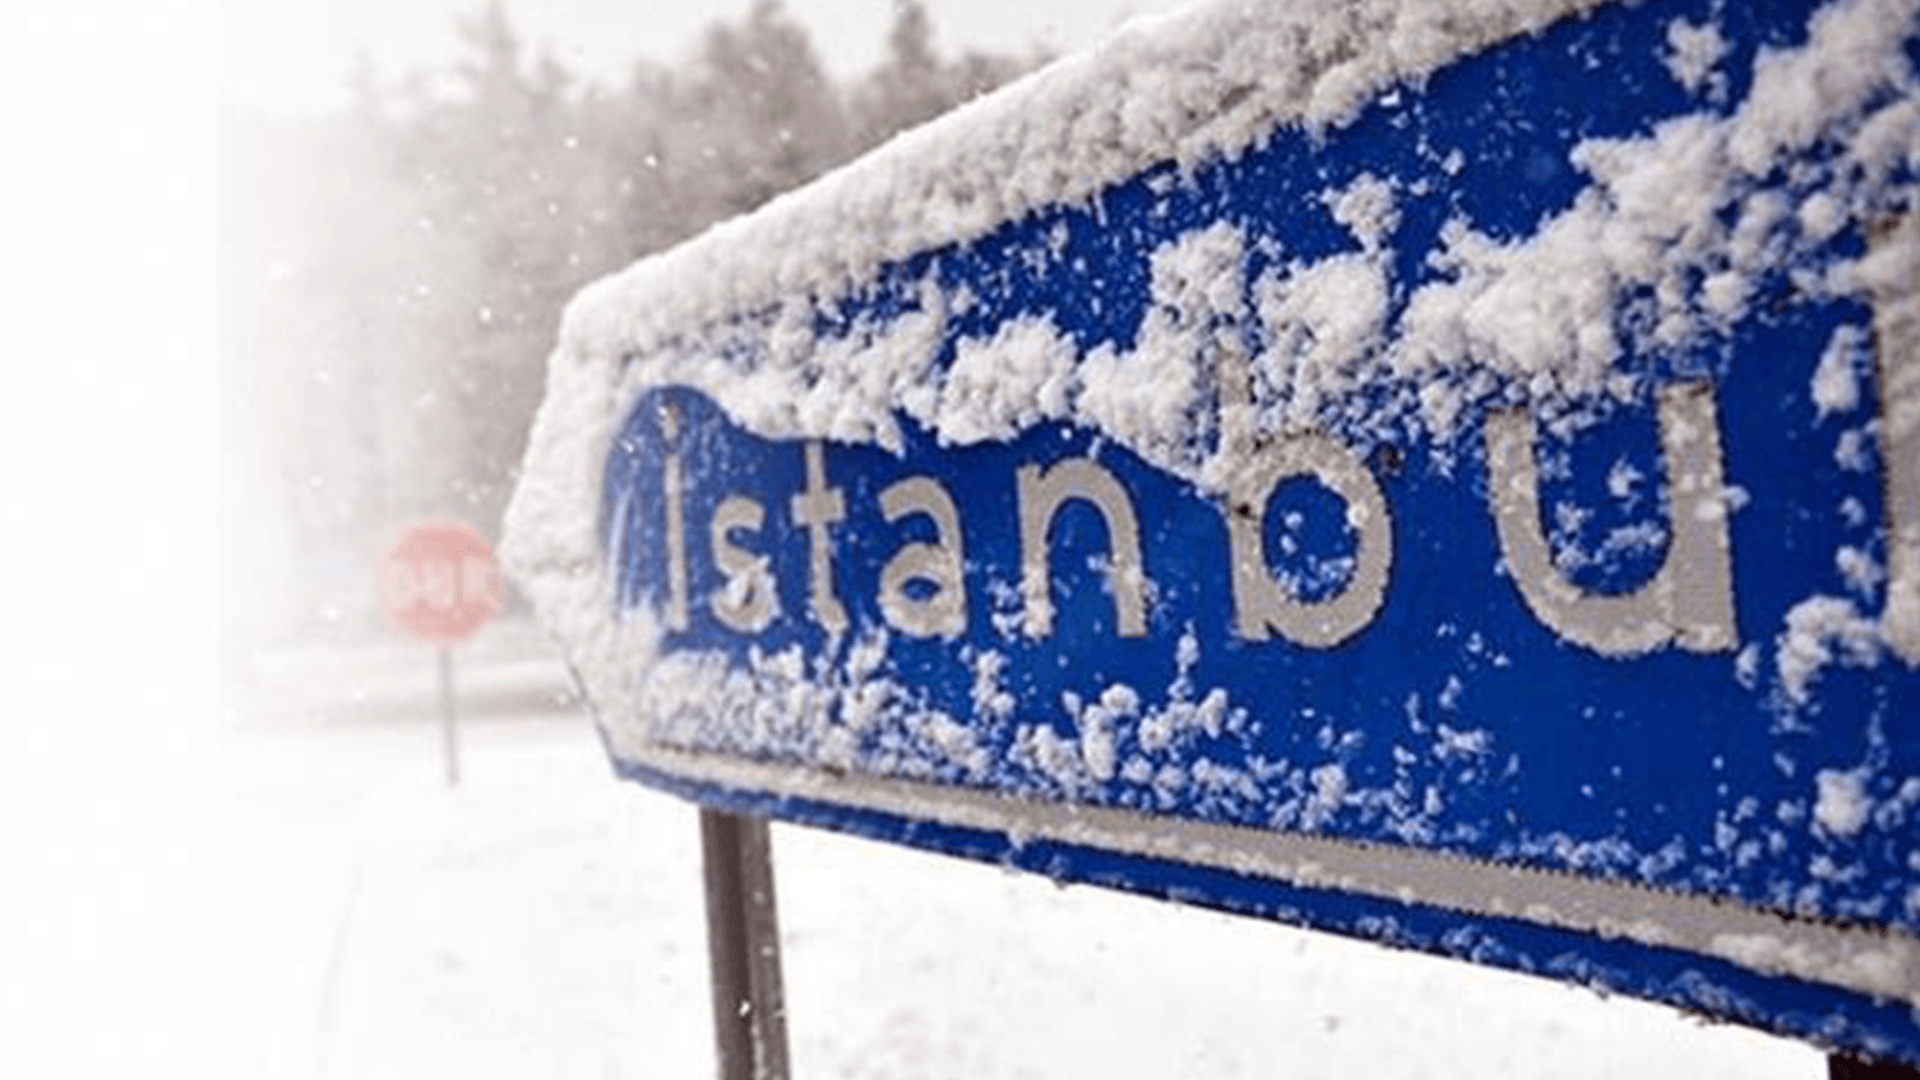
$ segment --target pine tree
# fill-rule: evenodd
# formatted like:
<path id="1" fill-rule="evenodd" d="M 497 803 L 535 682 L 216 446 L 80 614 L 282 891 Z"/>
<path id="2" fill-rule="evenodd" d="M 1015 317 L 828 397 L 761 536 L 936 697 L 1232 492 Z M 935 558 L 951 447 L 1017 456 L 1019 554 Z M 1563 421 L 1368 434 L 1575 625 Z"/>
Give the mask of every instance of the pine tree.
<path id="1" fill-rule="evenodd" d="M 285 575 L 314 583 L 308 568 L 380 548 L 408 518 L 460 515 L 489 529 L 504 505 L 543 386 L 545 364 L 568 299 L 585 283 L 807 181 L 902 127 L 922 121 L 1009 75 L 1018 66 L 989 56 L 942 64 L 929 18 L 918 0 L 897 5 L 884 61 L 872 76 L 848 90 L 828 77 L 806 31 L 777 0 L 757 0 L 741 19 L 711 24 L 688 65 L 637 64 L 627 85 L 610 89 L 579 78 L 550 52 L 531 47 L 501 0 L 486 0 L 454 21 L 458 58 L 448 71 L 404 70 L 385 80 L 364 57 L 352 75 L 352 107 L 325 121 L 248 122 L 243 138 L 224 140 L 223 189 L 246 192 L 245 206 L 230 205 L 222 221 L 222 429 L 247 511 L 223 514 L 223 528 L 275 533 L 277 540 L 223 539 L 300 570 Z M 310 630 L 319 611 L 337 608 L 358 628 L 377 627 L 369 596 L 357 604 L 329 585 L 298 603 Z"/>
<path id="2" fill-rule="evenodd" d="M 706 165 L 709 181 L 721 184 L 721 209 L 728 214 L 749 210 L 781 192 L 796 187 L 845 159 L 850 146 L 845 115 L 836 89 L 826 76 L 805 29 L 791 19 L 780 0 L 756 0 L 743 24 L 715 23 L 707 31 L 702 52 L 702 70 L 696 83 L 703 108 L 696 108 L 690 133 L 698 140 L 698 158 Z"/>
<path id="3" fill-rule="evenodd" d="M 863 145 L 875 145 L 897 132 L 918 125 L 948 110 L 955 102 L 944 69 L 933 47 L 933 32 L 930 20 L 920 0 L 896 0 L 893 19 L 887 38 L 887 50 L 881 62 L 855 94 L 860 135 Z"/>

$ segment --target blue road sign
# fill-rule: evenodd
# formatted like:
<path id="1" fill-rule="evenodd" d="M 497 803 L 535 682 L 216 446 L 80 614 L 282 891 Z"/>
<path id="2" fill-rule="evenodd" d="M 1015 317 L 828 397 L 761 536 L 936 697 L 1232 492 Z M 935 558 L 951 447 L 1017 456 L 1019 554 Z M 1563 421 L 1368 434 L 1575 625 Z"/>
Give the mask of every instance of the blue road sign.
<path id="1" fill-rule="evenodd" d="M 1608 988 L 1849 1050 L 1920 1063 L 1920 14 L 1915 2 L 1540 4 L 1402 6 L 1384 0 L 1325 13 L 1206 8 L 1132 34 L 897 142 L 838 176 L 590 290 L 573 310 L 509 523 L 508 556 L 563 639 L 621 774 L 699 801 Z"/>

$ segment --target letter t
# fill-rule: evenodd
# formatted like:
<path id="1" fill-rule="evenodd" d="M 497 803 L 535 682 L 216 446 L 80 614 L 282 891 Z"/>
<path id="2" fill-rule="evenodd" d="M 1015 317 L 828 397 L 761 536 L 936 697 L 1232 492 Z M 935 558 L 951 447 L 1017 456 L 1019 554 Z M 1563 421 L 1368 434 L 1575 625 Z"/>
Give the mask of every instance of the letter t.
<path id="1" fill-rule="evenodd" d="M 817 441 L 809 441 L 805 448 L 807 489 L 791 499 L 791 511 L 794 522 L 809 529 L 811 554 L 811 610 L 814 620 L 831 634 L 839 634 L 848 627 L 848 617 L 834 590 L 831 556 L 832 550 L 830 526 L 845 518 L 845 501 L 840 489 L 826 486 L 823 446 Z"/>

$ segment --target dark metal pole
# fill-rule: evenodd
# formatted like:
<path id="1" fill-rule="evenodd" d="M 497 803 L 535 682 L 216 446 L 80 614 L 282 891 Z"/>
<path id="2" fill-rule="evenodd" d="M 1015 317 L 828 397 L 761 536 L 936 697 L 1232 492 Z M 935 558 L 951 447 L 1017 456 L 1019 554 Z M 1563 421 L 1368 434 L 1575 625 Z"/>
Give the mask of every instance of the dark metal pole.
<path id="1" fill-rule="evenodd" d="M 705 875 L 714 1026 L 720 1080 L 786 1080 L 789 1074 L 775 894 L 767 823 L 760 819 L 704 809 L 700 813 Z"/>
<path id="2" fill-rule="evenodd" d="M 443 736 L 443 750 L 447 786 L 452 787 L 457 786 L 459 781 L 458 750 L 452 663 L 450 647 L 443 645 L 438 651 L 439 690 Z"/>
<path id="3" fill-rule="evenodd" d="M 753 994 L 757 1058 L 761 1080 L 788 1080 L 790 1073 L 779 931 L 769 826 L 764 819 L 743 819 L 742 863 L 746 892 Z"/>
<path id="4" fill-rule="evenodd" d="M 1829 1060 L 1829 1080 L 1920 1080 L 1920 1070 L 1899 1063 L 1868 1062 L 1839 1055 L 1830 1055 Z"/>

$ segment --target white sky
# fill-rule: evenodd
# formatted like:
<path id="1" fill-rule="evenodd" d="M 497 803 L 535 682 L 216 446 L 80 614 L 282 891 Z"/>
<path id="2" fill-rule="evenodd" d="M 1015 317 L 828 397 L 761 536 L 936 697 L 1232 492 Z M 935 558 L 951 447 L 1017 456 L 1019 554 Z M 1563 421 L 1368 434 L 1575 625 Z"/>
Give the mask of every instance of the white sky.
<path id="1" fill-rule="evenodd" d="M 445 63 L 454 49 L 454 14 L 484 6 L 480 0 L 222 0 L 223 87 L 234 100 L 280 110 L 311 111 L 340 104 L 356 48 L 365 51 L 385 73 Z M 692 48 L 703 25 L 718 17 L 738 18 L 752 0 L 505 0 L 510 16 L 532 44 L 549 46 L 569 67 L 616 83 L 635 57 L 674 60 Z M 1057 52 L 1075 50 L 1097 40 L 1131 15 L 1177 8 L 1190 0 L 927 0 L 939 48 L 948 55 L 970 47 L 1017 53 L 1039 43 Z M 808 27 L 828 66 L 842 76 L 864 69 L 876 59 L 892 12 L 892 0 L 786 0 L 788 11 Z"/>

